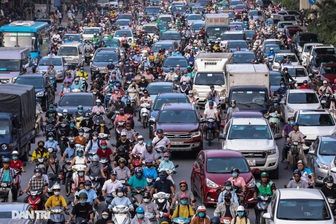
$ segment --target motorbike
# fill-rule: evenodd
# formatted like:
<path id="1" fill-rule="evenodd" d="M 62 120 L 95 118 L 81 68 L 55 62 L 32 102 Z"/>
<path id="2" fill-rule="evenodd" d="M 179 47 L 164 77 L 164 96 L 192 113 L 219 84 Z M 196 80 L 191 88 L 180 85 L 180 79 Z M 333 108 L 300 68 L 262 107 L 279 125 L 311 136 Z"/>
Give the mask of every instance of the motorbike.
<path id="1" fill-rule="evenodd" d="M 115 199 L 116 195 L 115 192 L 111 192 L 113 193 L 107 193 L 105 197 L 105 201 L 108 208 L 108 205 L 110 205 L 114 197 Z"/>
<path id="2" fill-rule="evenodd" d="M 96 125 L 96 126 L 101 124 L 104 120 L 103 116 L 99 111 L 95 113 L 92 118 L 94 125 Z"/>
<path id="3" fill-rule="evenodd" d="M 143 128 L 147 128 L 148 126 L 148 122 L 150 114 L 150 110 L 151 108 L 150 104 L 146 103 L 144 103 L 140 105 L 141 108 L 140 113 L 141 117 L 139 118 L 141 118 L 141 122 L 143 126 Z"/>
<path id="4" fill-rule="evenodd" d="M 103 166 L 103 171 L 106 177 L 109 177 L 110 175 L 110 168 L 109 161 L 110 163 L 109 159 L 105 158 L 101 158 L 100 161 L 100 162 Z"/>
<path id="5" fill-rule="evenodd" d="M 169 157 L 171 158 L 171 154 L 169 150 L 168 151 L 167 147 L 162 146 L 158 146 L 154 148 L 156 151 L 158 155 L 159 161 L 160 162 L 161 162 L 164 156 L 163 156 L 165 152 L 168 152 L 169 153 Z"/>
<path id="6" fill-rule="evenodd" d="M 66 122 L 62 122 L 58 128 L 58 134 L 59 138 L 58 140 L 59 146 L 61 150 L 61 152 L 62 156 L 64 152 L 68 145 L 68 141 L 69 141 L 67 137 L 66 137 L 68 134 L 69 127 L 67 123 Z"/>
<path id="7" fill-rule="evenodd" d="M 270 70 L 272 70 L 273 60 L 273 56 L 268 56 L 267 59 L 267 64 Z"/>
<path id="8" fill-rule="evenodd" d="M 46 137 L 48 133 L 51 132 L 52 132 L 55 136 L 57 131 L 56 128 L 56 120 L 53 118 L 49 118 L 46 120 L 45 133 Z M 47 136 L 46 139 L 47 141 Z"/>
<path id="9" fill-rule="evenodd" d="M 117 142 L 120 137 L 121 133 L 121 132 L 125 127 L 125 123 L 127 122 L 123 121 L 118 121 L 116 126 L 115 128 L 116 138 Z"/>
<path id="10" fill-rule="evenodd" d="M 330 108 L 330 99 L 331 97 L 329 93 L 323 93 L 322 97 L 321 98 L 321 105 L 323 109 L 327 109 Z"/>
<path id="11" fill-rule="evenodd" d="M 271 198 L 271 196 L 263 194 L 264 195 L 260 195 L 258 196 L 257 209 L 259 210 L 260 214 L 259 224 L 263 224 L 267 223 L 265 222 L 265 218 L 263 218 L 263 214 L 266 213 L 267 213 L 267 208 L 270 202 Z"/>
<path id="12" fill-rule="evenodd" d="M 157 224 L 158 222 L 158 220 L 153 213 L 149 212 L 145 212 L 145 218 L 147 218 L 150 222 L 152 224 Z"/>
<path id="13" fill-rule="evenodd" d="M 66 192 L 68 195 L 71 191 L 72 177 L 73 173 L 69 166 L 71 164 L 71 160 L 65 160 L 65 162 L 62 167 L 63 178 L 65 186 Z"/>
<path id="14" fill-rule="evenodd" d="M 188 93 L 190 89 L 190 85 L 186 82 L 182 82 L 179 87 L 180 91 L 180 93 L 188 94 Z"/>
<path id="15" fill-rule="evenodd" d="M 206 122 L 205 127 L 205 138 L 208 142 L 208 145 L 211 146 L 211 142 L 214 138 L 215 140 L 215 134 L 216 134 L 215 130 L 216 124 L 216 120 L 212 118 L 207 118 L 202 121 Z"/>
<path id="16" fill-rule="evenodd" d="M 190 223 L 190 219 L 188 218 L 181 217 L 177 217 L 172 219 L 172 223 L 181 224 L 183 224 Z M 224 223 L 226 224 L 225 221 Z"/>
<path id="17" fill-rule="evenodd" d="M 90 65 L 90 61 L 92 57 L 92 51 L 88 49 L 86 51 L 85 49 L 84 58 L 85 56 L 85 61 L 86 65 Z"/>
<path id="18" fill-rule="evenodd" d="M 49 196 L 53 195 L 53 191 L 52 188 L 54 185 L 55 184 L 59 182 L 58 176 L 51 172 L 50 172 L 47 174 L 49 182 L 48 187 L 48 194 Z"/>
<path id="19" fill-rule="evenodd" d="M 85 78 L 84 77 L 80 77 L 80 78 L 82 82 L 82 90 L 85 92 L 87 92 L 88 86 L 88 84 Z"/>
<path id="20" fill-rule="evenodd" d="M 50 219 L 48 220 L 48 224 L 61 224 L 65 223 L 65 214 L 69 215 L 70 214 L 66 211 L 65 211 L 63 207 L 59 206 L 56 206 L 51 209 L 50 210 Z"/>
<path id="21" fill-rule="evenodd" d="M 328 198 L 327 196 L 327 200 L 334 216 L 335 216 L 336 212 L 336 199 L 329 196 Z"/>
<path id="22" fill-rule="evenodd" d="M 131 156 L 133 157 L 132 162 L 132 166 L 134 170 L 136 167 L 141 167 L 142 165 L 141 160 L 142 154 L 138 153 L 134 154 Z"/>
<path id="23" fill-rule="evenodd" d="M 36 103 L 36 119 L 35 126 L 36 134 L 39 134 L 42 130 L 43 120 L 42 115 L 43 113 L 41 105 L 37 100 Z"/>
<path id="24" fill-rule="evenodd" d="M 132 196 L 132 200 L 131 200 L 133 204 L 133 205 L 138 206 L 140 206 L 142 204 L 143 200 L 143 194 L 145 190 L 145 189 L 140 187 L 136 187 L 131 190 Z"/>
<path id="25" fill-rule="evenodd" d="M 90 137 L 91 129 L 87 127 L 82 127 L 82 128 L 84 131 L 84 135 L 83 135 L 86 139 L 90 139 Z"/>
<path id="26" fill-rule="evenodd" d="M 96 192 L 99 197 L 101 195 L 101 191 L 102 185 L 101 187 L 100 181 L 102 177 L 99 175 L 90 175 L 89 177 Z"/>
<path id="27" fill-rule="evenodd" d="M 131 220 L 131 216 L 129 212 L 129 207 L 123 205 L 119 205 L 112 208 L 113 213 L 112 220 L 113 220 L 115 224 L 129 224 Z M 111 209 L 110 207 L 109 209 Z"/>
<path id="28" fill-rule="evenodd" d="M 42 210 L 44 205 L 42 205 L 41 201 L 41 197 L 42 191 L 40 190 L 38 190 L 34 189 L 36 190 L 31 190 L 27 192 L 28 196 L 28 202 L 33 210 Z"/>
<path id="29" fill-rule="evenodd" d="M 293 171 L 298 167 L 296 166 L 298 161 L 303 159 L 304 157 L 303 151 L 303 147 L 301 146 L 299 142 L 295 141 L 291 143 L 290 149 L 288 155 L 288 160 L 293 169 Z"/>
<path id="30" fill-rule="evenodd" d="M 0 199 L 2 199 L 1 202 L 11 202 L 12 198 L 11 188 L 11 184 L 7 182 L 1 182 L 0 187 Z"/>
<path id="31" fill-rule="evenodd" d="M 163 192 L 160 192 L 153 194 L 153 198 L 154 202 L 156 205 L 159 212 L 161 212 L 166 213 L 170 211 L 170 204 L 169 200 L 170 198 L 170 194 Z"/>
<path id="32" fill-rule="evenodd" d="M 276 111 L 274 112 L 269 114 L 267 118 L 268 118 L 271 129 L 273 133 L 274 134 L 279 133 L 280 118 L 280 114 Z"/>

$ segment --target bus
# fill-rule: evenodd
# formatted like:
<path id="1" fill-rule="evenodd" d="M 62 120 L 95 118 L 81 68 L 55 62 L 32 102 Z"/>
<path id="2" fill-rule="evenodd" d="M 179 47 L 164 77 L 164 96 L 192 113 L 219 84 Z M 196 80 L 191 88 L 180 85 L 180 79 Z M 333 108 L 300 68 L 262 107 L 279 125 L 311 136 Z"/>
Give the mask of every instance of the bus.
<path id="1" fill-rule="evenodd" d="M 1 38 L 3 47 L 22 47 L 30 49 L 30 56 L 32 61 L 36 56 L 39 60 L 43 56 L 48 54 L 48 46 L 50 38 L 50 25 L 46 22 L 24 21 L 15 21 L 11 23 L 0 27 Z"/>

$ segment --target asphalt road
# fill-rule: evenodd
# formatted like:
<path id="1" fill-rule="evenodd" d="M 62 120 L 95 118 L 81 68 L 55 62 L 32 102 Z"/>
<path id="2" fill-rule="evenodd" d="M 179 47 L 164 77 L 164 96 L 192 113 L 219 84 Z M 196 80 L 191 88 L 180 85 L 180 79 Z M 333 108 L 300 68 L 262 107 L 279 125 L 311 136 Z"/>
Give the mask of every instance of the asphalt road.
<path id="1" fill-rule="evenodd" d="M 182 180 L 187 180 L 190 184 L 190 177 L 193 163 L 195 159 L 195 155 L 187 152 L 182 153 L 173 153 L 173 160 L 175 164 L 179 164 L 179 168 L 177 168 L 177 173 L 173 177 L 175 182 L 178 183 Z M 278 188 L 282 188 L 286 184 L 287 184 L 291 175 L 291 170 L 284 170 L 284 164 L 280 162 L 279 180 L 273 180 Z M 29 180 L 33 173 L 33 169 L 35 168 L 35 164 L 28 162 L 25 168 L 26 170 L 22 177 L 22 188 L 24 189 L 27 185 Z M 135 119 L 135 130 L 140 134 L 144 136 L 146 141 L 149 140 L 148 134 L 148 130 L 143 128 L 140 123 L 136 121 L 138 119 Z M 220 141 L 215 140 L 210 148 L 207 144 L 204 144 L 204 149 L 221 149 Z M 253 208 L 249 208 L 249 218 L 254 222 L 255 217 Z M 207 213 L 210 217 L 213 216 L 214 207 L 208 207 Z M 279 149 L 281 152 L 283 145 L 283 139 L 279 139 L 278 144 Z M 45 140 L 45 136 L 39 134 L 36 139 L 36 143 L 40 140 Z M 112 137 L 110 138 L 112 143 L 115 143 L 115 138 L 113 129 L 111 131 Z M 32 144 L 31 152 L 36 148 L 36 144 Z M 62 187 L 62 196 L 66 194 L 63 185 Z M 22 201 L 26 195 L 19 197 L 18 201 Z M 84 70 L 89 74 L 89 68 L 87 65 Z M 55 103 L 57 103 L 59 99 L 58 92 L 56 94 L 57 95 Z M 58 91 L 61 89 L 61 85 L 62 84 L 58 83 Z M 71 197 L 67 198 L 68 201 L 73 200 L 73 197 L 69 196 Z M 98 211 L 102 209 L 103 205 L 98 208 Z M 200 201 L 198 198 L 198 204 Z M 225 182 L 225 180 L 222 181 Z"/>

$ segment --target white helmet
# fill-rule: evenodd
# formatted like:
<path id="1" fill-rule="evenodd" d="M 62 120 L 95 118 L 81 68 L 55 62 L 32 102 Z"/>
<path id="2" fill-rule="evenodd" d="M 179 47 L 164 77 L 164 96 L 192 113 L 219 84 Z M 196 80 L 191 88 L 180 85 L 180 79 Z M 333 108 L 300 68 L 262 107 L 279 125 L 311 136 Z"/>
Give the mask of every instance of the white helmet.
<path id="1" fill-rule="evenodd" d="M 13 155 L 19 155 L 19 152 L 18 151 L 14 151 L 10 154 Z"/>
<path id="2" fill-rule="evenodd" d="M 242 206 L 238 206 L 237 211 L 237 212 L 241 211 L 245 211 L 245 208 Z"/>
<path id="3" fill-rule="evenodd" d="M 121 136 L 126 136 L 128 134 L 124 131 L 122 131 L 121 134 Z"/>
<path id="4" fill-rule="evenodd" d="M 68 113 L 68 111 L 69 110 L 65 109 L 64 108 L 63 113 Z"/>
<path id="5" fill-rule="evenodd" d="M 101 101 L 102 100 L 98 99 L 97 98 L 96 103 L 101 103 Z"/>
<path id="6" fill-rule="evenodd" d="M 53 185 L 52 190 L 61 190 L 61 188 L 59 184 L 57 183 Z"/>
<path id="7" fill-rule="evenodd" d="M 138 140 L 144 140 L 144 137 L 141 135 L 139 135 L 138 138 Z"/>

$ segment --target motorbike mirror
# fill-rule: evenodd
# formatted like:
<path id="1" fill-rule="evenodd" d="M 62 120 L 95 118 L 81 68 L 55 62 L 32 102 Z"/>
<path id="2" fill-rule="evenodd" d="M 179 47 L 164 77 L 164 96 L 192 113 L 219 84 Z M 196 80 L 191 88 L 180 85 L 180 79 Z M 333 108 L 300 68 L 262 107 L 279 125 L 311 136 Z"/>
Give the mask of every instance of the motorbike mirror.
<path id="1" fill-rule="evenodd" d="M 271 214 L 269 213 L 264 213 L 262 217 L 266 219 L 271 219 Z"/>
<path id="2" fill-rule="evenodd" d="M 176 163 L 175 168 L 178 168 L 180 166 L 177 164 Z"/>
<path id="3" fill-rule="evenodd" d="M 281 139 L 282 137 L 281 133 L 277 133 L 274 135 L 274 139 L 277 140 Z"/>
<path id="4" fill-rule="evenodd" d="M 332 167 L 334 168 L 331 168 L 331 172 L 334 173 L 336 173 L 336 167 Z"/>

